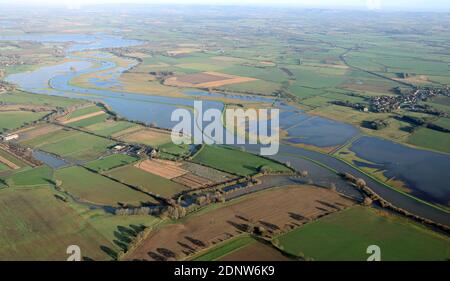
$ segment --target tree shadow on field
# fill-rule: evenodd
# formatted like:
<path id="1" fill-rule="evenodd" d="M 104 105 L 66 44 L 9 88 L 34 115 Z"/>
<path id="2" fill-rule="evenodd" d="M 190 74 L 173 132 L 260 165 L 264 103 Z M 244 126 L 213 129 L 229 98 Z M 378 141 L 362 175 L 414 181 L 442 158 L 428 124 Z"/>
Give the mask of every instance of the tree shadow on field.
<path id="1" fill-rule="evenodd" d="M 167 258 L 175 258 L 176 256 L 176 254 L 172 251 L 168 249 L 164 248 L 157 248 L 156 251 L 161 255 Z"/>
<path id="2" fill-rule="evenodd" d="M 270 230 L 274 231 L 279 230 L 281 229 L 276 225 L 265 221 L 260 220 L 259 223 L 261 224 Z"/>
<path id="3" fill-rule="evenodd" d="M 138 225 L 130 224 L 129 227 L 136 233 L 137 233 L 141 232 L 145 230 L 145 226 L 141 224 L 142 225 Z"/>
<path id="4" fill-rule="evenodd" d="M 166 261 L 166 258 L 163 256 L 156 253 L 149 251 L 151 252 L 146 253 L 150 256 L 149 257 L 156 261 Z"/>
<path id="5" fill-rule="evenodd" d="M 296 213 L 288 212 L 289 216 L 293 219 L 297 221 L 307 220 L 308 218 Z"/>
<path id="6" fill-rule="evenodd" d="M 186 239 L 192 243 L 193 244 L 200 247 L 206 247 L 206 244 L 202 241 L 198 239 L 193 238 L 188 236 L 185 236 L 185 240 Z"/>
<path id="7" fill-rule="evenodd" d="M 228 223 L 237 229 L 238 231 L 243 232 L 248 232 L 250 228 L 250 225 L 243 223 L 238 223 L 231 221 L 227 221 L 227 223 Z"/>
<path id="8" fill-rule="evenodd" d="M 119 226 L 118 225 L 117 230 L 120 232 L 129 236 L 131 236 L 135 237 L 137 235 L 136 231 L 132 228 L 131 227 L 129 228 L 123 226 Z"/>
<path id="9" fill-rule="evenodd" d="M 242 167 L 251 171 L 253 171 L 257 173 L 258 171 L 259 173 L 259 167 L 255 168 L 254 166 L 244 165 Z"/>
<path id="10" fill-rule="evenodd" d="M 120 241 L 124 243 L 128 244 L 133 240 L 130 237 L 120 232 L 116 231 L 114 231 L 114 236 Z"/>
<path id="11" fill-rule="evenodd" d="M 248 219 L 243 216 L 239 215 L 235 215 L 235 217 L 242 220 L 246 222 L 249 222 L 249 219 Z"/>
<path id="12" fill-rule="evenodd" d="M 323 212 L 328 213 L 329 211 L 329 210 L 319 207 L 317 207 L 315 208 Z"/>
<path id="13" fill-rule="evenodd" d="M 184 248 L 187 249 L 188 252 L 195 252 L 195 249 L 187 244 L 186 244 L 182 242 L 178 241 L 177 243 Z"/>
<path id="14" fill-rule="evenodd" d="M 335 205 L 324 201 L 318 200 L 315 201 L 325 206 L 336 210 L 340 210 L 340 208 Z"/>
<path id="15" fill-rule="evenodd" d="M 118 254 L 117 256 L 117 252 L 110 248 L 106 246 L 102 245 L 101 247 L 100 245 L 100 249 L 113 259 L 116 260 L 117 260 Z"/>

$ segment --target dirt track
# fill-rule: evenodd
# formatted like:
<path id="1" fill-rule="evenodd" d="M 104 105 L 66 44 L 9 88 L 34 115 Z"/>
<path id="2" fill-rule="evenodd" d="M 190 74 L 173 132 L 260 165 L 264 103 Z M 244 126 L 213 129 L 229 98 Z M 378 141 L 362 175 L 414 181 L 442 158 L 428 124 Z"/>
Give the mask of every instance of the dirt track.
<path id="1" fill-rule="evenodd" d="M 103 111 L 99 111 L 97 112 L 96 112 L 88 114 L 73 118 L 66 120 L 61 122 L 61 124 L 67 124 L 83 120 L 93 117 L 105 114 L 107 114 Z"/>

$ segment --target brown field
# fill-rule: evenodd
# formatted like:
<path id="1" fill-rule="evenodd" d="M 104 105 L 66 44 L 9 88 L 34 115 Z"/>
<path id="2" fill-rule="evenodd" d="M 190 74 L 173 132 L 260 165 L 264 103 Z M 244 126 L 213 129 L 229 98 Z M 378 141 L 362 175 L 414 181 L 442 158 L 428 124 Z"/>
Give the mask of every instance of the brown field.
<path id="1" fill-rule="evenodd" d="M 179 177 L 173 178 L 172 181 L 189 187 L 193 189 L 195 189 L 207 186 L 213 184 L 213 182 L 207 179 L 192 173 L 188 173 Z"/>
<path id="2" fill-rule="evenodd" d="M 93 117 L 105 114 L 107 114 L 103 111 L 97 111 L 99 112 L 95 112 L 88 114 L 73 118 L 60 122 L 63 124 L 67 124 L 83 120 Z"/>
<path id="3" fill-rule="evenodd" d="M 214 72 L 203 72 L 201 73 L 190 74 L 184 75 L 171 77 L 165 80 L 164 84 L 171 86 L 182 87 L 194 87 L 207 88 L 220 87 L 226 85 L 248 82 L 258 80 L 253 78 L 237 76 L 225 74 Z"/>
<path id="4" fill-rule="evenodd" d="M 184 175 L 189 172 L 179 167 L 182 163 L 178 163 L 164 160 L 155 159 L 153 160 L 145 160 L 141 162 L 136 164 L 135 167 L 136 167 L 147 172 L 167 179 L 172 179 Z"/>
<path id="5" fill-rule="evenodd" d="M 153 146 L 158 145 L 164 144 L 170 141 L 170 135 L 167 131 L 155 129 L 147 128 L 141 128 L 137 129 L 134 127 L 127 133 L 121 134 L 119 138 L 126 142 L 131 142 L 140 143 Z"/>
<path id="6" fill-rule="evenodd" d="M 20 141 L 24 141 L 32 139 L 41 136 L 54 132 L 61 130 L 63 128 L 58 126 L 50 124 L 44 124 L 44 125 L 28 128 L 14 132 L 20 134 Z"/>
<path id="7" fill-rule="evenodd" d="M 232 252 L 229 254 L 219 259 L 219 261 L 290 261 L 290 259 L 282 254 L 278 251 L 272 247 L 259 242 L 251 243 L 251 244 Z"/>
<path id="8" fill-rule="evenodd" d="M 132 260 L 163 260 L 183 257 L 194 253 L 235 236 L 244 233 L 243 229 L 250 224 L 262 226 L 269 232 L 285 231 L 301 225 L 307 221 L 350 206 L 354 203 L 331 191 L 311 186 L 288 186 L 254 194 L 248 197 L 229 202 L 223 207 L 186 218 L 183 222 L 164 226 L 151 232 L 138 246 L 135 250 L 128 253 L 125 259 Z"/>
<path id="9" fill-rule="evenodd" d="M 15 170 L 20 169 L 20 167 L 7 159 L 1 156 L 0 157 L 0 163 L 2 163 L 9 167 L 11 169 Z"/>

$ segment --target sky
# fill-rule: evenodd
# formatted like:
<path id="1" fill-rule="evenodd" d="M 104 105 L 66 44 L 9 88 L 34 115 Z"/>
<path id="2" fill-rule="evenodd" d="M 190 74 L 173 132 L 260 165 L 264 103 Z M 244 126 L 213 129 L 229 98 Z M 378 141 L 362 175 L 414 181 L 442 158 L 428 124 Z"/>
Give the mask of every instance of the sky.
<path id="1" fill-rule="evenodd" d="M 373 10 L 403 10 L 426 11 L 450 11 L 450 0 L 16 0 L 13 2 L 17 4 L 34 5 L 54 4 L 63 5 L 67 7 L 81 7 L 94 4 L 107 4 L 111 3 L 115 4 L 122 3 L 145 4 L 167 4 L 171 3 L 176 4 L 207 4 L 211 5 L 215 4 L 242 5 L 292 5 L 308 7 L 350 8 L 355 8 Z M 11 3 L 11 0 L 0 0 L 0 4 L 6 4 Z"/>

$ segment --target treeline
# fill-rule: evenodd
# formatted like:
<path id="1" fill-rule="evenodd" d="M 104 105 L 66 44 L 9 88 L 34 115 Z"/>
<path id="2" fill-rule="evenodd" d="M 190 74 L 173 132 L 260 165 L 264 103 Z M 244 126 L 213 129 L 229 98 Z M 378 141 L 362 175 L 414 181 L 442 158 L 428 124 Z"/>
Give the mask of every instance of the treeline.
<path id="1" fill-rule="evenodd" d="M 425 118 L 413 116 L 405 115 L 404 115 L 399 119 L 401 120 L 410 123 L 414 125 L 428 128 L 433 130 L 442 132 L 446 133 L 450 133 L 450 129 L 445 128 L 443 127 L 427 121 Z"/>

